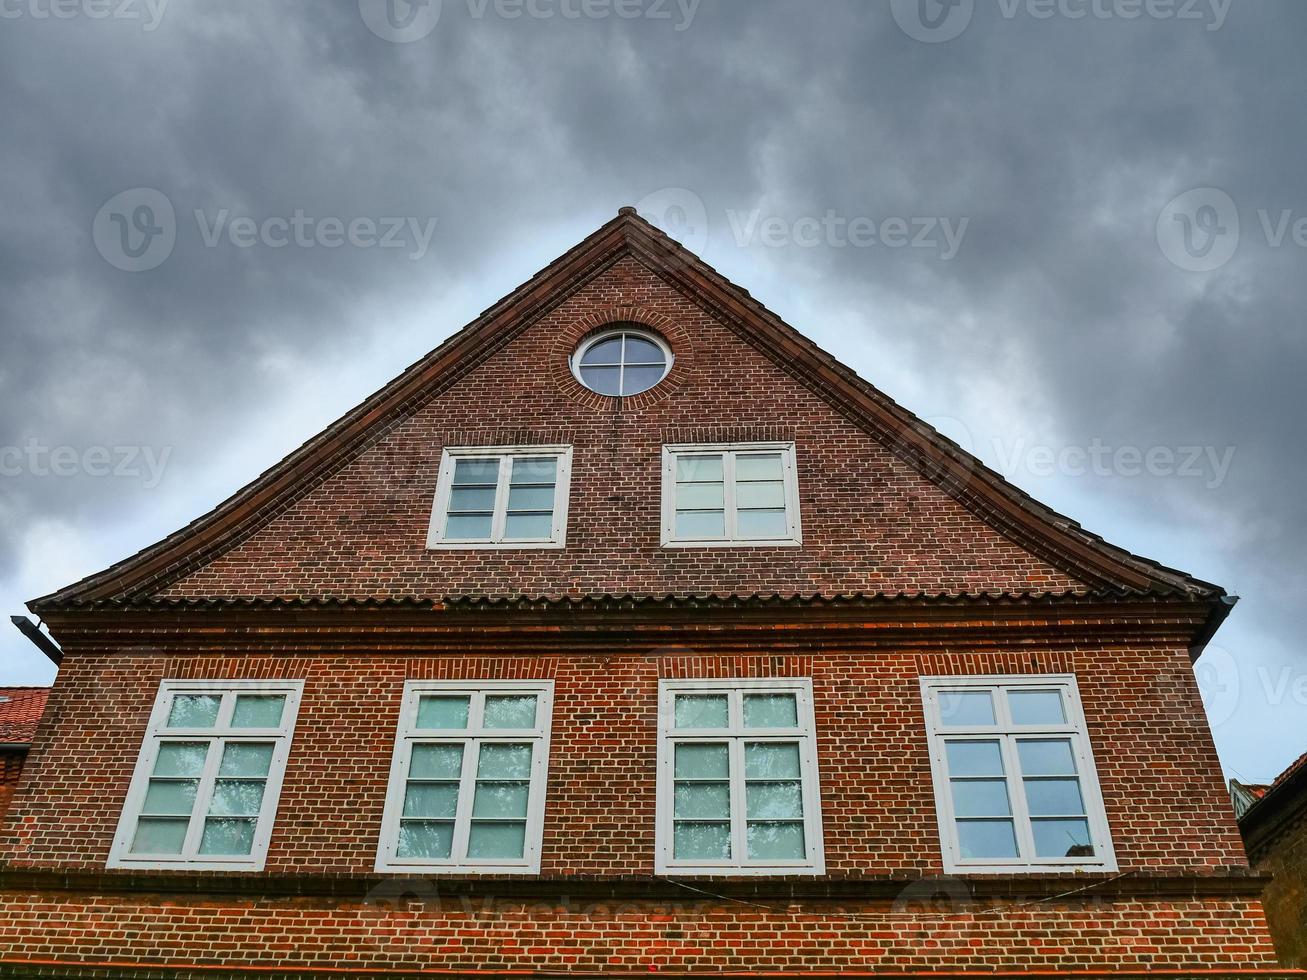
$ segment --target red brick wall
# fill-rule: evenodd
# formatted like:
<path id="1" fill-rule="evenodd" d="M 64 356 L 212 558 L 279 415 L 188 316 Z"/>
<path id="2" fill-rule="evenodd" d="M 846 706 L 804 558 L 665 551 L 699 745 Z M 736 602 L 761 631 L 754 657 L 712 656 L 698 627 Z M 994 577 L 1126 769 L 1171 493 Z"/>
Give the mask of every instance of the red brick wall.
<path id="1" fill-rule="evenodd" d="M 1259 835 L 1254 853 L 1255 869 L 1274 876 L 1262 895 L 1267 919 L 1282 965 L 1307 969 L 1307 808 L 1302 798 L 1275 801 L 1275 806 L 1284 806 L 1289 813 L 1296 806 L 1299 813 L 1271 838 L 1265 840 Z"/>
<path id="2" fill-rule="evenodd" d="M 0 819 L 5 814 L 17 785 L 23 766 L 26 751 L 0 750 Z"/>

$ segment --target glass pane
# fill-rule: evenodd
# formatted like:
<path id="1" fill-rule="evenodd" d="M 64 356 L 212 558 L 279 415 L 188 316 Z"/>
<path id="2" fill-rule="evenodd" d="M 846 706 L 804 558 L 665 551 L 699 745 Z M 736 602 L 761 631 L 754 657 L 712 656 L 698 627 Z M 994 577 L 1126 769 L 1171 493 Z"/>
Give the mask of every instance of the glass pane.
<path id="1" fill-rule="evenodd" d="M 1055 691 L 1008 691 L 1009 706 L 1014 723 L 1021 725 L 1066 724 L 1066 718 L 1060 692 Z"/>
<path id="2" fill-rule="evenodd" d="M 221 703 L 221 695 L 176 695 L 173 700 L 166 727 L 179 728 L 211 728 L 215 724 Z"/>
<path id="3" fill-rule="evenodd" d="M 949 773 L 954 776 L 977 776 L 1004 775 L 1004 769 L 998 740 L 987 740 L 985 741 L 949 741 L 945 743 Z"/>
<path id="4" fill-rule="evenodd" d="M 656 344 L 646 339 L 628 334 L 625 339 L 626 340 L 624 357 L 625 364 L 665 364 L 666 357 L 661 348 Z"/>
<path id="5" fill-rule="evenodd" d="M 556 481 L 558 457 L 520 457 L 513 460 L 510 483 L 514 485 L 531 484 L 544 484 L 553 485 Z"/>
<path id="6" fill-rule="evenodd" d="M 479 779 L 529 779 L 532 755 L 532 747 L 528 744 L 483 744 L 481 747 L 477 774 Z"/>
<path id="7" fill-rule="evenodd" d="M 947 727 L 991 726 L 997 724 L 992 697 L 990 691 L 941 691 L 938 695 L 938 703 L 942 724 Z"/>
<path id="8" fill-rule="evenodd" d="M 615 367 L 610 368 L 582 367 L 581 372 L 581 378 L 588 387 L 601 394 L 617 396 L 619 394 L 620 370 Z"/>
<path id="9" fill-rule="evenodd" d="M 693 484 L 678 484 L 676 491 L 676 503 L 678 508 L 684 510 L 722 510 L 724 506 L 724 488 L 722 483 L 697 483 Z"/>
<path id="10" fill-rule="evenodd" d="M 432 730 L 462 730 L 467 728 L 469 713 L 470 697 L 465 695 L 459 696 L 423 696 L 419 698 L 416 725 L 417 729 Z M 458 747 L 444 747 L 456 749 Z"/>
<path id="11" fill-rule="evenodd" d="M 541 539 L 550 539 L 553 532 L 553 513 L 537 514 L 509 514 L 506 518 L 504 538 L 508 540 Z"/>
<path id="12" fill-rule="evenodd" d="M 723 512 L 681 512 L 676 513 L 675 535 L 678 539 L 689 540 L 719 539 L 725 537 L 725 517 Z"/>
<path id="13" fill-rule="evenodd" d="M 442 859 L 449 858 L 452 849 L 453 823 L 413 822 L 405 821 L 400 824 L 396 855 L 401 858 Z"/>
<path id="14" fill-rule="evenodd" d="M 507 507 L 510 512 L 531 511 L 552 511 L 554 503 L 555 488 L 552 484 L 548 486 L 515 486 L 510 489 Z"/>
<path id="15" fill-rule="evenodd" d="M 1024 783 L 1029 812 L 1034 816 L 1064 816 L 1083 815 L 1085 811 L 1078 778 L 1070 779 L 1027 779 Z"/>
<path id="16" fill-rule="evenodd" d="M 475 791 L 472 816 L 478 818 L 526 818 L 529 792 L 529 784 L 525 782 L 477 782 Z"/>
<path id="17" fill-rule="evenodd" d="M 272 759 L 274 745 L 267 743 L 228 743 L 225 747 L 219 770 L 219 776 L 252 777 L 265 777 L 268 773 Z"/>
<path id="18" fill-rule="evenodd" d="M 490 538 L 492 522 L 490 514 L 478 515 L 456 515 L 450 514 L 447 519 L 444 535 L 446 539 L 463 540 L 486 540 Z"/>
<path id="19" fill-rule="evenodd" d="M 408 777 L 416 779 L 458 779 L 461 774 L 463 748 L 462 744 L 444 744 L 438 745 L 421 744 L 413 746 Z"/>
<path id="20" fill-rule="evenodd" d="M 677 729 L 717 729 L 729 727 L 729 695 L 699 695 L 676 695 L 674 701 L 674 724 Z"/>
<path id="21" fill-rule="evenodd" d="M 778 508 L 783 510 L 785 506 L 784 485 L 780 482 L 760 482 L 756 483 L 741 483 L 736 486 L 736 498 L 737 506 L 741 508 Z"/>
<path id="22" fill-rule="evenodd" d="M 803 817 L 801 782 L 785 782 L 750 782 L 746 784 L 746 816 L 751 819 L 781 819 Z"/>
<path id="23" fill-rule="evenodd" d="M 209 742 L 165 742 L 160 744 L 152 775 L 166 777 L 198 777 L 203 770 L 209 747 Z"/>
<path id="24" fill-rule="evenodd" d="M 500 460 L 497 456 L 485 458 L 472 458 L 460 459 L 456 461 L 453 483 L 457 485 L 493 485 L 497 483 Z"/>
<path id="25" fill-rule="evenodd" d="M 250 819 L 208 818 L 205 823 L 198 852 L 203 855 L 248 855 L 252 850 L 256 821 Z"/>
<path id="26" fill-rule="evenodd" d="M 146 796 L 142 806 L 142 814 L 173 815 L 190 815 L 194 805 L 198 784 L 198 780 L 172 781 L 152 780 L 148 784 Z"/>
<path id="27" fill-rule="evenodd" d="M 744 705 L 744 724 L 746 728 L 797 728 L 797 704 L 795 694 L 746 694 L 743 699 Z"/>
<path id="28" fill-rule="evenodd" d="M 685 783 L 679 782 L 675 784 L 674 797 L 674 816 L 679 819 L 729 820 L 730 814 L 729 802 L 730 798 L 729 783 Z"/>
<path id="29" fill-rule="evenodd" d="M 722 459 L 721 455 L 678 455 L 676 461 L 676 479 L 678 483 L 697 482 L 720 482 L 724 479 Z"/>
<path id="30" fill-rule="evenodd" d="M 265 782 L 261 780 L 240 781 L 236 780 L 217 780 L 214 785 L 214 793 L 209 809 L 209 814 L 221 816 L 257 816 L 261 809 Z"/>
<path id="31" fill-rule="evenodd" d="M 957 820 L 957 826 L 961 858 L 967 859 L 1015 858 L 1019 856 L 1012 821 L 1002 820 L 991 821 Z"/>
<path id="32" fill-rule="evenodd" d="M 745 511 L 737 512 L 737 536 L 742 539 L 772 539 L 785 538 L 790 534 L 785 510 L 763 510 Z"/>
<path id="33" fill-rule="evenodd" d="M 730 823 L 689 823 L 677 822 L 674 826 L 674 858 L 679 859 L 730 859 Z"/>
<path id="34" fill-rule="evenodd" d="M 131 849 L 132 853 L 143 854 L 181 854 L 189 824 L 189 819 L 166 819 L 140 818 L 138 823 Z"/>
<path id="35" fill-rule="evenodd" d="M 456 815 L 458 785 L 454 783 L 441 783 L 435 784 L 410 782 L 407 786 L 403 807 L 403 816 L 407 818 L 413 817 L 424 818 L 446 818 L 453 819 Z"/>
<path id="36" fill-rule="evenodd" d="M 737 481 L 776 481 L 783 479 L 782 457 L 778 454 L 756 455 L 742 455 L 736 455 L 735 466 L 735 477 Z"/>
<path id="37" fill-rule="evenodd" d="M 628 365 L 625 369 L 623 380 L 623 394 L 628 395 L 637 394 L 651 388 L 659 382 L 664 375 L 665 365 L 651 366 L 632 366 Z"/>
<path id="38" fill-rule="evenodd" d="M 481 487 L 477 486 L 459 487 L 455 486 L 450 493 L 449 512 L 471 512 L 488 513 L 493 511 L 497 492 L 495 487 Z"/>
<path id="39" fill-rule="evenodd" d="M 524 851 L 525 823 L 483 823 L 475 821 L 471 824 L 468 843 L 468 858 L 521 858 Z"/>
<path id="40" fill-rule="evenodd" d="M 581 365 L 602 364 L 616 365 L 620 362 L 622 351 L 622 336 L 618 335 L 598 342 L 588 348 L 581 360 Z"/>
<path id="41" fill-rule="evenodd" d="M 805 858 L 805 844 L 803 823 L 799 822 L 792 823 L 748 823 L 747 828 L 747 840 L 748 856 L 753 859 L 764 859 L 768 858 L 790 860 Z"/>
<path id="42" fill-rule="evenodd" d="M 1040 857 L 1088 857 L 1094 854 L 1087 821 L 1079 819 L 1062 820 L 1032 819 L 1032 826 L 1036 855 Z"/>
<path id="43" fill-rule="evenodd" d="M 800 777 L 800 754 L 798 744 L 794 743 L 745 743 L 745 774 L 747 779 L 796 779 Z"/>
<path id="44" fill-rule="evenodd" d="M 285 701 L 285 695 L 237 695 L 231 724 L 232 728 L 269 728 L 274 729 L 280 727 Z"/>
<path id="45" fill-rule="evenodd" d="M 726 745 L 677 744 L 675 748 L 674 775 L 678 779 L 726 779 L 729 775 L 729 763 Z"/>
<path id="46" fill-rule="evenodd" d="M 956 815 L 962 817 L 1006 816 L 1011 815 L 1010 803 L 1005 779 L 993 780 L 951 780 L 953 802 Z"/>
<path id="47" fill-rule="evenodd" d="M 531 729 L 535 727 L 537 696 L 533 695 L 487 695 L 485 700 L 484 727 L 491 729 Z"/>
<path id="48" fill-rule="evenodd" d="M 1026 775 L 1073 775 L 1077 773 L 1070 739 L 1040 739 L 1038 740 L 1018 740 L 1018 751 L 1022 772 Z"/>

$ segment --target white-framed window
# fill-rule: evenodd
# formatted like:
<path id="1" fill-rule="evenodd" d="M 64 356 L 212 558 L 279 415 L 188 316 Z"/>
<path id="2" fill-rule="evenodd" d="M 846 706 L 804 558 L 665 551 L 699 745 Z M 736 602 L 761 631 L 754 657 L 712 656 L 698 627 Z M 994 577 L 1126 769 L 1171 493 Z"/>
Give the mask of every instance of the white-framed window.
<path id="1" fill-rule="evenodd" d="M 427 548 L 563 548 L 565 544 L 572 450 L 570 446 L 541 446 L 507 447 L 447 447 L 443 453 L 427 543 Z"/>
<path id="2" fill-rule="evenodd" d="M 738 875 L 825 873 L 811 680 L 807 679 L 698 679 L 660 681 L 656 805 L 656 868 L 659 873 L 696 873 Z"/>
<path id="3" fill-rule="evenodd" d="M 262 870 L 272 829 L 303 685 L 303 681 L 227 680 L 166 680 L 162 681 L 111 849 L 108 868 L 180 868 L 206 870 Z"/>
<path id="4" fill-rule="evenodd" d="M 1039 871 L 1116 870 L 1115 858 L 1075 677 L 1067 675 L 924 677 L 921 681 L 945 872 L 950 873 L 1005 873 Z"/>
<path id="5" fill-rule="evenodd" d="M 421 869 L 425 872 L 539 873 L 547 777 L 553 681 L 408 681 L 405 686 L 376 865 L 378 872 Z"/>
<path id="6" fill-rule="evenodd" d="M 653 332 L 628 323 L 601 332 L 585 340 L 576 350 L 571 360 L 572 373 L 583 385 L 600 394 L 621 397 L 637 394 L 653 387 L 670 373 L 674 358 L 665 340 Z"/>
<path id="7" fill-rule="evenodd" d="M 663 446 L 662 539 L 663 546 L 792 546 L 802 544 L 794 442 L 706 445 L 667 445 Z"/>

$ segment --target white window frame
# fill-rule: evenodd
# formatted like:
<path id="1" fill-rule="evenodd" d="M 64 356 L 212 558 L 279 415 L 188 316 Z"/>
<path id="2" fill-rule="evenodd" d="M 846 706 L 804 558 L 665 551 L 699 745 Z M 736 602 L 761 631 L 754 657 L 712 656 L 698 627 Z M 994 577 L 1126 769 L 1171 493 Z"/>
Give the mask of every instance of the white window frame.
<path id="1" fill-rule="evenodd" d="M 540 870 L 544 815 L 547 794 L 554 686 L 553 680 L 411 680 L 405 683 L 382 821 L 375 870 L 379 872 L 403 872 L 483 874 L 491 873 L 538 874 Z M 533 742 L 534 746 L 528 800 L 523 856 L 520 860 L 458 858 L 466 852 L 480 744 Z M 396 854 L 413 744 L 417 743 L 448 743 L 462 742 L 464 749 L 451 858 L 400 858 Z M 537 695 L 536 727 L 531 730 L 481 728 L 484 695 L 508 692 Z M 431 694 L 471 696 L 471 708 L 466 730 L 417 730 L 416 723 L 420 696 Z M 478 746 L 477 752 L 469 752 L 466 747 L 471 742 Z"/>
<path id="2" fill-rule="evenodd" d="M 582 360 L 587 352 L 597 344 L 616 336 L 631 335 L 647 341 L 660 348 L 665 360 L 663 373 L 657 382 L 640 391 L 622 395 L 603 395 L 603 397 L 633 397 L 651 389 L 662 383 L 671 372 L 674 362 L 674 356 L 669 345 L 659 334 L 633 325 L 620 325 L 602 331 L 586 339 L 575 351 L 569 361 L 570 368 L 575 379 L 588 390 L 594 391 L 581 375 Z M 625 358 L 625 344 L 623 350 L 619 374 L 619 389 L 624 386 L 624 374 L 627 364 Z"/>
<path id="3" fill-rule="evenodd" d="M 947 874 L 1051 873 L 1081 871 L 1117 871 L 1116 858 L 1076 679 L 1074 674 L 1006 675 L 929 676 L 920 678 L 944 868 Z M 962 858 L 957 835 L 945 746 L 948 740 L 974 740 L 978 738 L 999 739 L 1019 852 L 1029 857 L 989 859 Z M 1034 856 L 1033 835 L 1016 748 L 1017 738 L 1052 737 L 1071 739 L 1094 856 L 1041 858 Z M 939 695 L 954 691 L 985 690 L 1055 690 L 1061 692 L 1066 724 L 1018 725 L 1012 722 L 1005 697 L 993 697 L 996 725 L 943 725 Z"/>
<path id="4" fill-rule="evenodd" d="M 544 445 L 536 446 L 447 447 L 443 450 L 427 540 L 428 550 L 509 549 L 558 549 L 565 548 L 572 454 L 571 445 Z M 551 533 L 549 538 L 502 540 L 505 528 L 512 460 L 517 457 L 553 457 L 558 459 Z M 457 460 L 478 457 L 500 457 L 498 480 L 490 540 L 445 539 L 444 531 Z"/>
<path id="5" fill-rule="evenodd" d="M 789 875 L 823 875 L 825 871 L 820 782 L 811 678 L 741 679 L 661 679 L 659 689 L 656 797 L 655 871 L 660 874 L 704 874 L 730 876 Z M 805 843 L 806 857 L 789 861 L 748 858 L 745 834 L 745 804 L 743 746 L 744 741 L 799 742 Z M 705 743 L 719 740 L 731 746 L 731 848 L 733 857 L 716 862 L 674 858 L 674 745 L 679 742 Z M 732 693 L 728 729 L 676 729 L 674 725 L 674 700 L 679 693 Z M 744 693 L 794 693 L 799 724 L 797 729 L 744 728 L 741 707 Z"/>
<path id="6" fill-rule="evenodd" d="M 300 680 L 193 680 L 165 679 L 160 685 L 110 850 L 107 868 L 262 871 L 275 819 L 304 682 Z M 275 742 L 250 855 L 223 856 L 196 854 L 224 745 L 232 742 Z M 208 741 L 210 746 L 199 784 L 183 854 L 175 856 L 132 854 L 131 847 L 160 744 L 166 741 Z M 236 694 L 286 696 L 280 726 L 275 729 L 242 728 L 233 730 L 229 725 Z M 174 697 L 191 694 L 222 694 L 223 698 L 215 725 L 207 729 L 166 727 Z"/>
<path id="7" fill-rule="evenodd" d="M 802 533 L 798 487 L 795 442 L 780 442 L 701 444 L 664 444 L 662 452 L 663 469 L 661 543 L 663 547 L 781 547 L 802 545 Z M 781 454 L 787 524 L 787 533 L 781 537 L 764 539 L 736 537 L 736 502 L 735 461 L 737 454 Z M 676 498 L 676 460 L 684 455 L 722 455 L 725 514 L 725 537 L 684 539 L 675 537 Z"/>

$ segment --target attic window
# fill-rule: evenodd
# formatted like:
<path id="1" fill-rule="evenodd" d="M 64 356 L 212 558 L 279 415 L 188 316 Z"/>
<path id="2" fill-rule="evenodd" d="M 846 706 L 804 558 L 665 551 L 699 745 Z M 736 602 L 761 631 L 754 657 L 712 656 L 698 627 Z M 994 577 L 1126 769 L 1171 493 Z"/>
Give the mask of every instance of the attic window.
<path id="1" fill-rule="evenodd" d="M 572 359 L 572 372 L 582 384 L 599 394 L 618 397 L 634 395 L 655 387 L 669 372 L 674 358 L 665 341 L 654 333 L 627 325 L 623 325 L 594 335 L 579 346 Z"/>

